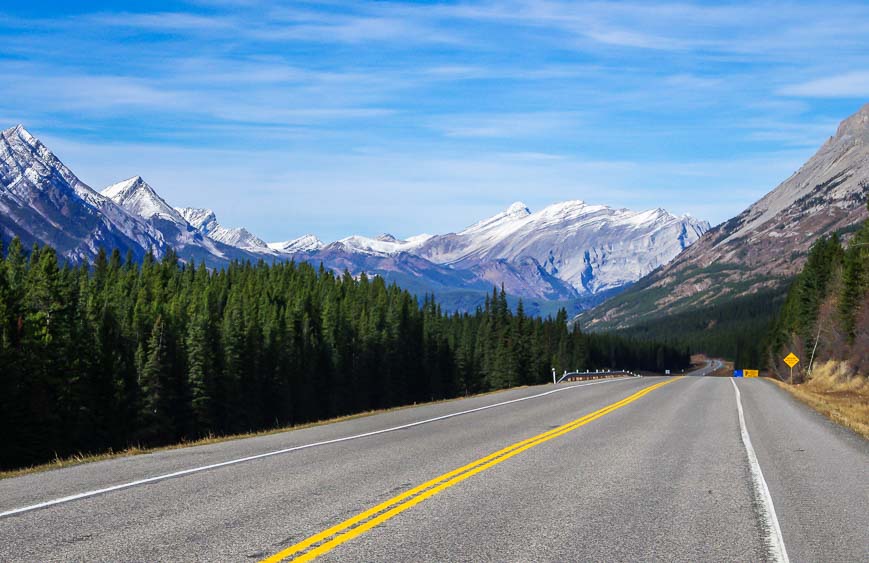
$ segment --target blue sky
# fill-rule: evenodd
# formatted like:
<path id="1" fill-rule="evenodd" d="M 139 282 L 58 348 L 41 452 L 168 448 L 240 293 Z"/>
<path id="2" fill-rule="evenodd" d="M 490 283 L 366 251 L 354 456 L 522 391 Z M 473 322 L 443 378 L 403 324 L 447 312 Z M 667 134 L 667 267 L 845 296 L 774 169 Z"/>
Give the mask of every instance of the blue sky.
<path id="1" fill-rule="evenodd" d="M 0 125 L 25 124 L 95 189 L 139 173 L 173 205 L 211 206 L 226 226 L 246 226 L 266 240 L 282 240 L 312 232 L 324 239 L 388 231 L 398 236 L 457 230 L 520 199 L 534 209 L 569 198 L 639 209 L 662 207 L 719 222 L 738 213 L 796 170 L 836 128 L 837 123 L 869 100 L 869 6 L 865 3 L 575 3 L 554 1 L 444 2 L 277 2 L 237 1 L 149 2 L 146 13 L 138 2 L 5 2 L 0 7 L 0 76 L 6 86 L 0 100 Z"/>

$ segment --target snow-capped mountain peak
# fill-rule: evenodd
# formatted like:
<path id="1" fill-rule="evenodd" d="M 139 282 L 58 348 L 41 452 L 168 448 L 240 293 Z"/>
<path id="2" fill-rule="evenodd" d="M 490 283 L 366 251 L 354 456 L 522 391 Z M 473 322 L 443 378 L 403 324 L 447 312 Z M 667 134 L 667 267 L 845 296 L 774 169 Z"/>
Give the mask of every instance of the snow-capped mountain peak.
<path id="1" fill-rule="evenodd" d="M 290 253 L 316 251 L 326 246 L 319 238 L 312 234 L 307 234 L 298 238 L 285 241 L 268 243 L 268 247 L 279 252 Z"/>
<path id="2" fill-rule="evenodd" d="M 522 217 L 531 214 L 530 209 L 526 205 L 526 204 L 520 201 L 517 201 L 510 205 L 505 212 L 508 216 L 517 217 Z"/>
<path id="3" fill-rule="evenodd" d="M 36 138 L 20 123 L 12 128 L 12 131 L 21 139 L 31 145 L 37 142 Z"/>
<path id="4" fill-rule="evenodd" d="M 69 187 L 77 197 L 96 207 L 102 206 L 107 200 L 89 186 L 85 184 L 38 139 L 23 126 L 19 124 L 3 131 L 0 135 L 0 166 L 9 167 L 7 173 L 12 174 L 14 167 L 20 174 L 18 181 L 25 180 L 28 185 L 51 182 L 58 186 Z M 6 187 L 14 189 L 14 183 Z"/>
<path id="5" fill-rule="evenodd" d="M 109 186 L 100 193 L 107 197 L 131 213 L 145 219 L 158 218 L 163 219 L 179 224 L 185 224 L 184 218 L 154 191 L 152 187 L 138 175 L 128 179 Z"/>
<path id="6" fill-rule="evenodd" d="M 211 209 L 201 208 L 183 207 L 185 208 L 174 208 L 190 225 L 206 234 L 207 234 L 219 226 L 215 214 Z"/>
<path id="7" fill-rule="evenodd" d="M 518 223 L 532 214 L 529 208 L 523 202 L 515 202 L 504 211 L 484 220 L 478 222 L 463 230 L 460 234 L 467 234 L 489 232 L 504 229 L 510 230 L 518 225 Z"/>
<path id="8" fill-rule="evenodd" d="M 273 250 L 263 241 L 245 228 L 227 228 L 219 224 L 215 214 L 211 209 L 203 208 L 184 207 L 175 209 L 190 225 L 211 239 L 240 249 L 261 252 L 269 252 Z"/>
<path id="9" fill-rule="evenodd" d="M 405 240 L 399 239 L 389 234 L 383 234 L 375 238 L 371 238 L 363 236 L 355 235 L 342 239 L 333 244 L 339 245 L 347 250 L 369 254 L 388 256 L 404 252 L 413 252 L 431 238 L 430 235 L 418 235 Z"/>

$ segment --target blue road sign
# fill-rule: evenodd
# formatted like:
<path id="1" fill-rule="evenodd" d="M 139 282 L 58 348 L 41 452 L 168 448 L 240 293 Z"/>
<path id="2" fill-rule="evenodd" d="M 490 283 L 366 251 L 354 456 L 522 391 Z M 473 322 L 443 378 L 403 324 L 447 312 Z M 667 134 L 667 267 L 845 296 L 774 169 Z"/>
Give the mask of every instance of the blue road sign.
<path id="1" fill-rule="evenodd" d="M 734 370 L 733 375 L 733 377 L 743 377 L 743 370 Z"/>

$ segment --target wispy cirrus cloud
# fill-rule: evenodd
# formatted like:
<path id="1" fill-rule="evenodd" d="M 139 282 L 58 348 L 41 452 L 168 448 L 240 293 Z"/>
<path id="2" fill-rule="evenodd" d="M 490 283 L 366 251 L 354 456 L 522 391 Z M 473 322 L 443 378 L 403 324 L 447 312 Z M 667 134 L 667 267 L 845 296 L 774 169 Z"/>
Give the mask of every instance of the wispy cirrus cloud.
<path id="1" fill-rule="evenodd" d="M 472 115 L 463 114 L 459 115 L 443 115 L 431 120 L 429 126 L 449 137 L 490 138 L 516 139 L 544 135 L 553 135 L 566 130 L 580 126 L 582 117 L 579 112 L 535 112 L 533 113 L 515 113 Z"/>
<path id="2" fill-rule="evenodd" d="M 320 43 L 346 42 L 359 43 L 370 41 L 392 41 L 404 43 L 428 42 L 435 43 L 458 43 L 464 40 L 448 29 L 428 22 L 425 18 L 395 17 L 385 14 L 374 14 L 363 9 L 355 12 L 320 11 L 295 7 L 291 8 L 270 5 L 263 7 L 262 17 L 251 17 L 249 13 L 239 13 L 199 15 L 181 12 L 145 13 L 126 12 L 120 13 L 101 13 L 87 16 L 82 20 L 98 25 L 116 28 L 156 32 L 171 32 L 182 31 L 199 34 L 224 34 L 231 31 L 231 37 L 272 42 L 296 40 Z"/>
<path id="3" fill-rule="evenodd" d="M 787 96 L 826 98 L 848 98 L 869 99 L 869 70 L 844 73 L 789 85 L 780 89 L 778 93 Z"/>
<path id="4" fill-rule="evenodd" d="M 160 32 L 177 31 L 218 31 L 238 28 L 241 21 L 234 17 L 230 16 L 200 15 L 182 12 L 164 12 L 152 13 L 130 12 L 105 12 L 85 16 L 79 19 L 83 22 L 106 27 L 135 29 L 145 31 L 156 31 Z"/>

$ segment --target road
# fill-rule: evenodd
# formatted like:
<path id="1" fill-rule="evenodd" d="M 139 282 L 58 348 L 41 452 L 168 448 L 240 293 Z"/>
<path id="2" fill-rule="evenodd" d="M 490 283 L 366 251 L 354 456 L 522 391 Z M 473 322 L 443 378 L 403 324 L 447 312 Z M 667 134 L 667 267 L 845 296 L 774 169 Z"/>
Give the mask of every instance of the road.
<path id="1" fill-rule="evenodd" d="M 241 561 L 320 556 L 323 561 L 569 561 L 581 560 L 755 561 L 869 561 L 869 443 L 803 406 L 769 381 L 698 377 L 644 377 L 534 387 L 412 408 L 291 432 L 94 463 L 0 481 L 0 561 Z"/>
<path id="2" fill-rule="evenodd" d="M 686 375 L 697 376 L 706 376 L 714 374 L 718 370 L 722 368 L 724 364 L 721 360 L 717 359 L 707 360 L 706 365 Z"/>

